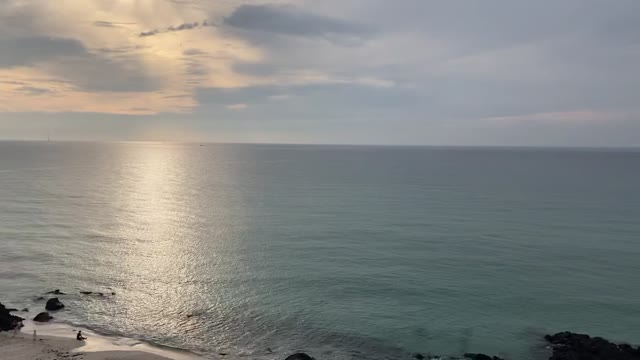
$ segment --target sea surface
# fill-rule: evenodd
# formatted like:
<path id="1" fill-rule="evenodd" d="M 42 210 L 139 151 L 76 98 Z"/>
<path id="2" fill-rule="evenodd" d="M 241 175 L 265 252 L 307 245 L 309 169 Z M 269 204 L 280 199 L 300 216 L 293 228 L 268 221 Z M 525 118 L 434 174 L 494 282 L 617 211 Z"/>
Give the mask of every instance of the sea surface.
<path id="1" fill-rule="evenodd" d="M 31 308 L 31 317 L 45 305 L 34 298 L 56 288 L 68 293 L 59 297 L 68 307 L 54 315 L 57 321 L 86 326 L 104 334 L 130 337 L 228 359 L 282 359 L 292 351 L 303 350 L 320 359 L 408 359 L 413 352 L 456 355 L 466 352 L 483 352 L 515 359 L 540 358 L 542 333 L 566 330 L 584 332 L 618 341 L 640 342 L 640 150 L 383 147 L 118 143 L 0 142 L 0 301 L 10 306 Z M 106 295 L 81 295 L 80 291 L 102 292 Z"/>

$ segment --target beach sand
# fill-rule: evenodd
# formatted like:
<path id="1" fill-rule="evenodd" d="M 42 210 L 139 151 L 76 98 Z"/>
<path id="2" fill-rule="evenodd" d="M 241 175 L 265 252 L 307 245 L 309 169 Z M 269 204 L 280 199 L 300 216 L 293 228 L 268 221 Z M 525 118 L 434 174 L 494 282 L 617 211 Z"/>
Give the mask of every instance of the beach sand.
<path id="1" fill-rule="evenodd" d="M 78 360 L 167 360 L 169 358 L 154 354 L 136 351 L 109 351 L 85 352 L 76 350 L 84 344 L 74 339 L 61 337 L 43 336 L 37 336 L 37 340 L 33 341 L 32 335 L 20 333 L 14 337 L 12 333 L 2 333 L 0 336 L 0 358 L 8 360 L 61 360 L 65 359 Z"/>

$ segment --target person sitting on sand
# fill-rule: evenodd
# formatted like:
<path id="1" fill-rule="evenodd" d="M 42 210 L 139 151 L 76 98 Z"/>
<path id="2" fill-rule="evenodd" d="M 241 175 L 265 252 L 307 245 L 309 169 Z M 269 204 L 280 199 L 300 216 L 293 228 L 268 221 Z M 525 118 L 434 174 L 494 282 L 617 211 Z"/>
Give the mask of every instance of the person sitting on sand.
<path id="1" fill-rule="evenodd" d="M 77 340 L 82 341 L 86 339 L 86 337 L 83 337 L 81 331 L 78 331 L 76 338 Z"/>

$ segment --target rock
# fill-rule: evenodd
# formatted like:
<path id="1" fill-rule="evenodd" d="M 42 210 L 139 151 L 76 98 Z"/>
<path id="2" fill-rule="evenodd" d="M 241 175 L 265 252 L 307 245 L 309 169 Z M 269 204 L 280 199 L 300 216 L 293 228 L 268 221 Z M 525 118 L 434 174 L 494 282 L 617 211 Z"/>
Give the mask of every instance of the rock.
<path id="1" fill-rule="evenodd" d="M 422 360 L 426 358 L 422 355 L 423 354 L 417 353 L 413 355 L 414 358 L 418 360 Z"/>
<path id="2" fill-rule="evenodd" d="M 53 317 L 47 312 L 42 312 L 40 313 L 34 317 L 33 321 L 38 322 L 47 322 L 53 319 Z"/>
<path id="3" fill-rule="evenodd" d="M 10 314 L 9 310 L 5 308 L 5 306 L 0 302 L 0 331 L 8 331 L 13 329 L 21 324 L 24 319 L 18 316 Z"/>
<path id="4" fill-rule="evenodd" d="M 117 294 L 115 292 L 111 292 L 111 295 L 114 296 Z"/>
<path id="5" fill-rule="evenodd" d="M 99 296 L 103 296 L 105 295 L 101 292 L 98 292 L 97 295 Z"/>
<path id="6" fill-rule="evenodd" d="M 90 295 L 94 293 L 91 291 L 80 291 L 80 293 L 86 295 Z"/>
<path id="7" fill-rule="evenodd" d="M 45 299 L 44 297 L 40 296 L 41 297 L 37 297 L 33 300 L 37 301 L 41 301 Z"/>
<path id="8" fill-rule="evenodd" d="M 64 295 L 66 294 L 62 292 L 58 289 L 52 291 L 50 291 L 45 294 L 49 294 Z"/>
<path id="9" fill-rule="evenodd" d="M 545 339 L 552 345 L 553 353 L 549 360 L 570 360 L 574 359 L 595 360 L 603 359 L 610 360 L 635 360 L 640 359 L 640 348 L 635 348 L 627 344 L 618 345 L 600 337 L 591 337 L 585 334 L 579 334 L 568 332 L 563 332 L 552 335 L 546 335 Z"/>
<path id="10" fill-rule="evenodd" d="M 6 311 L 11 312 L 16 312 L 19 310 L 16 308 L 7 308 Z"/>
<path id="11" fill-rule="evenodd" d="M 465 355 L 464 353 L 464 358 L 474 360 L 504 360 L 500 358 L 495 356 L 492 357 L 488 355 L 480 353 L 476 354 L 477 353 L 466 353 Z"/>
<path id="12" fill-rule="evenodd" d="M 29 309 L 28 308 L 24 308 L 20 311 L 25 312 L 29 312 Z"/>
<path id="13" fill-rule="evenodd" d="M 60 309 L 64 308 L 64 304 L 60 302 L 58 298 L 52 298 L 48 300 L 45 306 L 45 309 L 51 311 L 59 310 Z"/>
<path id="14" fill-rule="evenodd" d="M 313 358 L 305 353 L 296 353 L 287 357 L 285 360 L 316 360 Z"/>

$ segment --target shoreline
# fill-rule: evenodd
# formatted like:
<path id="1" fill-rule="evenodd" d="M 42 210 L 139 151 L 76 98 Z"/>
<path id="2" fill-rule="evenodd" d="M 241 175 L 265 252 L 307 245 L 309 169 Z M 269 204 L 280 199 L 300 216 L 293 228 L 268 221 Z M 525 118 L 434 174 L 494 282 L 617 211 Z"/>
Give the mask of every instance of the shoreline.
<path id="1" fill-rule="evenodd" d="M 73 338 L 69 338 L 54 336 L 37 336 L 37 340 L 34 341 L 31 335 L 24 333 L 19 333 L 15 336 L 11 333 L 2 333 L 0 336 L 0 351 L 7 359 L 16 360 L 31 360 L 35 359 L 42 360 L 72 359 L 77 360 L 169 360 L 170 358 L 154 354 L 141 351 L 84 351 L 82 346 L 78 348 L 78 341 Z"/>
<path id="2" fill-rule="evenodd" d="M 32 321 L 24 320 L 24 326 L 18 334 L 14 336 L 12 332 L 6 332 L 0 333 L 0 353 L 7 355 L 9 359 L 22 360 L 31 360 L 37 358 L 41 360 L 57 359 L 94 360 L 195 360 L 204 358 L 187 351 L 165 349 L 142 341 L 130 338 L 105 336 L 88 329 L 61 323 L 36 324 Z M 74 338 L 79 329 L 88 339 L 81 342 Z M 35 329 L 37 336 L 34 342 L 32 333 Z"/>

